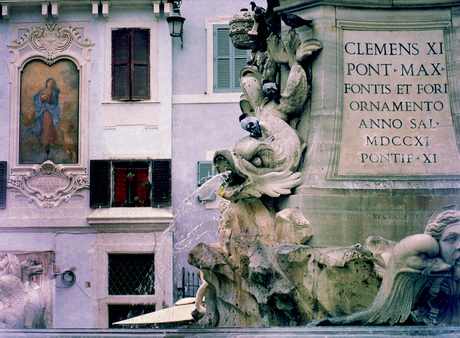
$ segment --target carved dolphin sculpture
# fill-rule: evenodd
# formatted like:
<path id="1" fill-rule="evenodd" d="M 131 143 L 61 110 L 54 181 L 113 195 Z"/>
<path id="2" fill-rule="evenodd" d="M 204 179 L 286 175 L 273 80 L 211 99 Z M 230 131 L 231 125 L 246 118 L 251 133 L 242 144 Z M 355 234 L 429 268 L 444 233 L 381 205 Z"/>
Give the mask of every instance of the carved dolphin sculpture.
<path id="1" fill-rule="evenodd" d="M 216 152 L 214 156 L 214 163 L 219 173 L 231 170 L 232 173 L 229 178 L 219 189 L 219 194 L 226 199 L 233 200 L 249 197 L 259 197 L 263 195 L 274 197 L 290 193 L 290 189 L 300 184 L 300 173 L 295 172 L 299 163 L 302 151 L 301 143 L 296 131 L 280 118 L 272 117 L 260 122 L 262 136 L 259 140 L 252 137 L 246 137 L 237 141 L 230 150 L 225 149 Z"/>
<path id="2" fill-rule="evenodd" d="M 230 170 L 232 173 L 229 178 L 219 189 L 219 194 L 228 200 L 235 201 L 242 198 L 267 196 L 277 197 L 291 193 L 291 189 L 299 185 L 301 181 L 301 174 L 297 172 L 303 151 L 305 147 L 302 143 L 296 131 L 289 123 L 299 116 L 310 93 L 310 87 L 307 80 L 306 72 L 296 59 L 303 60 L 314 52 L 320 50 L 322 46 L 317 40 L 311 40 L 301 45 L 298 35 L 293 31 L 288 34 L 285 44 L 280 38 L 273 35 L 269 38 L 269 52 L 277 55 L 278 62 L 290 64 L 290 72 L 283 92 L 277 100 L 264 97 L 262 89 L 264 79 L 259 69 L 253 66 L 244 67 L 240 74 L 240 80 L 247 106 L 252 107 L 246 112 L 256 117 L 259 122 L 262 136 L 257 138 L 251 137 L 246 137 L 237 141 L 230 150 L 218 150 L 214 156 L 214 164 L 218 173 Z"/>

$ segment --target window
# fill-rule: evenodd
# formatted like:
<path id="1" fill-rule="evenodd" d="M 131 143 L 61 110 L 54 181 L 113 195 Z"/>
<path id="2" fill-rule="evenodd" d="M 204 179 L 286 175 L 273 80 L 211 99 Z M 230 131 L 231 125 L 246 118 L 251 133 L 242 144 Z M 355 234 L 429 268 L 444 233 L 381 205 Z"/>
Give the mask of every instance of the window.
<path id="1" fill-rule="evenodd" d="M 154 280 L 154 254 L 108 254 L 108 273 L 108 295 L 155 295 Z"/>
<path id="2" fill-rule="evenodd" d="M 213 59 L 214 67 L 214 92 L 241 92 L 241 87 L 239 81 L 239 75 L 240 71 L 247 63 L 251 53 L 247 50 L 236 49 L 233 45 L 229 36 L 228 25 L 213 25 L 213 41 L 214 55 Z"/>
<path id="3" fill-rule="evenodd" d="M 2 209 L 6 208 L 6 187 L 7 169 L 7 162 L 3 161 L 0 161 L 0 209 Z"/>
<path id="4" fill-rule="evenodd" d="M 142 254 L 108 253 L 108 295 L 120 296 L 127 295 L 143 296 L 155 294 L 155 269 L 154 254 Z M 147 313 L 155 311 L 155 304 L 108 304 L 109 327 L 113 327 L 112 324 L 117 321 L 130 318 Z"/>
<path id="5" fill-rule="evenodd" d="M 212 178 L 215 174 L 215 169 L 212 161 L 197 161 L 197 172 L 198 176 L 197 178 L 197 182 L 198 188 L 204 184 Z M 203 194 L 198 196 L 198 200 L 201 202 L 205 201 L 208 202 L 216 200 L 216 194 L 215 189 L 212 193 L 208 193 L 207 189 L 203 191 Z"/>
<path id="6" fill-rule="evenodd" d="M 90 167 L 90 207 L 94 208 L 107 207 L 134 207 L 167 206 L 171 205 L 171 165 L 170 160 L 148 160 L 124 161 L 92 160 Z"/>
<path id="7" fill-rule="evenodd" d="M 172 305 L 173 291 L 172 267 L 173 243 L 173 237 L 171 232 L 163 233 L 162 229 L 145 232 L 129 231 L 120 231 L 117 225 L 117 229 L 99 231 L 91 251 L 91 259 L 93 263 L 94 280 L 91 284 L 92 290 L 92 298 L 98 301 L 93 302 L 95 313 L 95 326 L 102 328 L 111 326 L 111 323 L 144 313 L 148 313 L 160 308 Z M 110 213 L 114 211 L 116 213 L 135 214 L 126 209 L 114 208 L 108 210 L 95 210 L 95 212 Z M 143 209 L 140 214 L 149 214 L 158 210 L 147 210 Z M 165 210 L 160 210 L 160 214 L 165 214 Z"/>
<path id="8" fill-rule="evenodd" d="M 150 39 L 150 31 L 147 29 L 131 28 L 124 28 L 120 29 L 116 29 L 112 31 L 112 98 L 115 100 L 129 101 L 146 100 L 150 99 L 150 66 L 149 61 Z"/>
<path id="9" fill-rule="evenodd" d="M 215 175 L 215 171 L 214 166 L 212 161 L 198 161 L 197 164 L 197 176 L 198 174 L 197 181 L 197 185 L 200 186 L 202 185 L 211 178 Z"/>

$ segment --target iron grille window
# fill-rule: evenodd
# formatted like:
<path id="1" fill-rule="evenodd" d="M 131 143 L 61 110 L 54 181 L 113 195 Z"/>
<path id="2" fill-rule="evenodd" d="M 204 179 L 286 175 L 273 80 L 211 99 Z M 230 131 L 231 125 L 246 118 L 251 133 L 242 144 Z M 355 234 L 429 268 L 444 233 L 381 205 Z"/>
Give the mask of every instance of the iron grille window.
<path id="1" fill-rule="evenodd" d="M 154 282 L 154 254 L 108 254 L 108 295 L 155 295 Z"/>
<path id="2" fill-rule="evenodd" d="M 150 86 L 149 88 L 150 74 L 149 54 L 150 46 L 150 33 L 148 29 L 130 28 L 117 29 L 112 31 L 112 96 L 114 100 L 123 100 L 127 101 L 146 100 L 150 99 Z"/>
<path id="3" fill-rule="evenodd" d="M 171 160 L 124 161 L 92 160 L 90 164 L 90 208 L 111 207 L 150 207 L 167 206 L 171 205 Z"/>

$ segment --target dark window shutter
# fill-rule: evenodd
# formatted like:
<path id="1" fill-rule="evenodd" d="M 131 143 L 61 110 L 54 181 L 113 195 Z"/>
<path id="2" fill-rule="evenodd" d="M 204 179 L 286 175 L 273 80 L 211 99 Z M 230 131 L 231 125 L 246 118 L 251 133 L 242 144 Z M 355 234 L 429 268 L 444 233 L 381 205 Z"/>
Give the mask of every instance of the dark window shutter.
<path id="1" fill-rule="evenodd" d="M 132 83 L 132 100 L 145 100 L 149 99 L 149 69 L 148 65 L 139 65 L 135 64 L 133 68 L 133 74 L 132 78 L 135 80 Z"/>
<path id="2" fill-rule="evenodd" d="M 133 32 L 133 62 L 148 62 L 149 58 L 149 47 L 150 35 L 148 29 L 134 29 Z"/>
<path id="3" fill-rule="evenodd" d="M 148 29 L 133 29 L 132 38 L 132 88 L 132 100 L 140 100 L 149 99 L 150 95 L 149 90 L 149 75 L 150 71 L 149 66 L 150 34 Z"/>
<path id="4" fill-rule="evenodd" d="M 112 31 L 112 98 L 118 100 L 130 100 L 130 79 L 131 73 L 130 68 L 130 54 L 131 50 L 130 45 L 130 29 L 118 29 Z"/>
<path id="5" fill-rule="evenodd" d="M 3 161 L 0 161 L 0 209 L 2 209 L 6 208 L 6 192 L 7 172 L 7 162 Z"/>
<path id="6" fill-rule="evenodd" d="M 111 188 L 110 184 L 111 180 L 110 176 L 111 170 L 111 165 L 110 161 L 104 160 L 92 160 L 90 163 L 90 208 L 110 207 L 110 200 Z"/>
<path id="7" fill-rule="evenodd" d="M 154 160 L 152 167 L 152 206 L 167 206 L 171 205 L 171 160 Z"/>
<path id="8" fill-rule="evenodd" d="M 112 30 L 112 96 L 114 100 L 146 100 L 150 99 L 150 33 L 149 29 L 128 28 Z"/>

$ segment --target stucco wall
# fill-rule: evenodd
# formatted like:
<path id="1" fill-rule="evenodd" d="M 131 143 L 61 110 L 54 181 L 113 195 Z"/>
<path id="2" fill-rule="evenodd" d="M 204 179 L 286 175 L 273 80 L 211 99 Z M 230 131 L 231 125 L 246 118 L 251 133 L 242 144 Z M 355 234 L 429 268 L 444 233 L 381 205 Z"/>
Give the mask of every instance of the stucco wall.
<path id="1" fill-rule="evenodd" d="M 87 162 L 80 165 L 89 173 L 89 159 L 122 159 L 171 158 L 172 153 L 171 74 L 171 39 L 164 15 L 155 16 L 151 1 L 136 7 L 119 6 L 120 2 L 111 6 L 109 17 L 93 17 L 90 1 L 82 2 L 63 3 L 59 10 L 59 16 L 52 21 L 62 26 L 83 24 L 87 29 L 82 33 L 95 44 L 89 54 L 93 62 L 89 78 L 89 97 L 79 97 L 88 104 L 88 124 L 80 126 L 88 131 L 86 146 L 80 150 L 86 153 Z M 58 286 L 54 289 L 53 302 L 53 328 L 81 328 L 106 327 L 107 323 L 101 323 L 99 316 L 96 290 L 105 276 L 101 276 L 94 262 L 94 246 L 96 238 L 96 226 L 88 224 L 88 219 L 95 211 L 89 207 L 89 190 L 85 189 L 77 196 L 57 207 L 42 208 L 8 188 L 6 209 L 0 209 L 0 252 L 23 251 L 32 252 L 53 251 L 55 255 L 55 268 L 62 271 L 75 267 L 76 285 L 65 288 L 59 287 L 59 278 L 52 281 Z M 152 29 L 153 52 L 152 72 L 153 93 L 151 102 L 125 105 L 117 124 L 111 125 L 107 111 L 121 104 L 107 101 L 106 83 L 110 83 L 110 58 L 109 40 L 110 28 L 119 24 L 124 27 L 148 24 Z M 41 3 L 14 5 L 9 9 L 9 19 L 2 18 L 0 22 L 0 105 L 0 161 L 8 161 L 8 170 L 12 167 L 11 158 L 11 138 L 15 127 L 11 123 L 11 102 L 18 99 L 11 96 L 10 72 L 8 66 L 11 56 L 8 46 L 15 37 L 14 27 L 41 26 L 52 20 L 44 19 L 41 13 Z M 171 305 L 171 269 L 165 269 L 158 295 L 167 305 Z M 170 256 L 160 255 L 157 264 L 166 267 L 171 266 L 171 240 L 167 237 L 165 250 Z M 135 227 L 118 224 L 112 232 L 123 237 L 125 232 L 136 231 Z M 145 247 L 150 239 L 141 235 L 132 237 L 129 243 Z M 154 242 L 143 251 L 162 247 Z M 127 210 L 128 215 L 136 216 L 135 210 Z M 114 225 L 108 219 L 105 230 Z M 145 115 L 138 116 L 141 109 Z M 155 235 L 160 239 L 160 231 Z M 132 116 L 137 118 L 134 124 Z M 146 115 L 146 121 L 141 120 Z M 139 231 L 147 232 L 145 228 Z"/>

